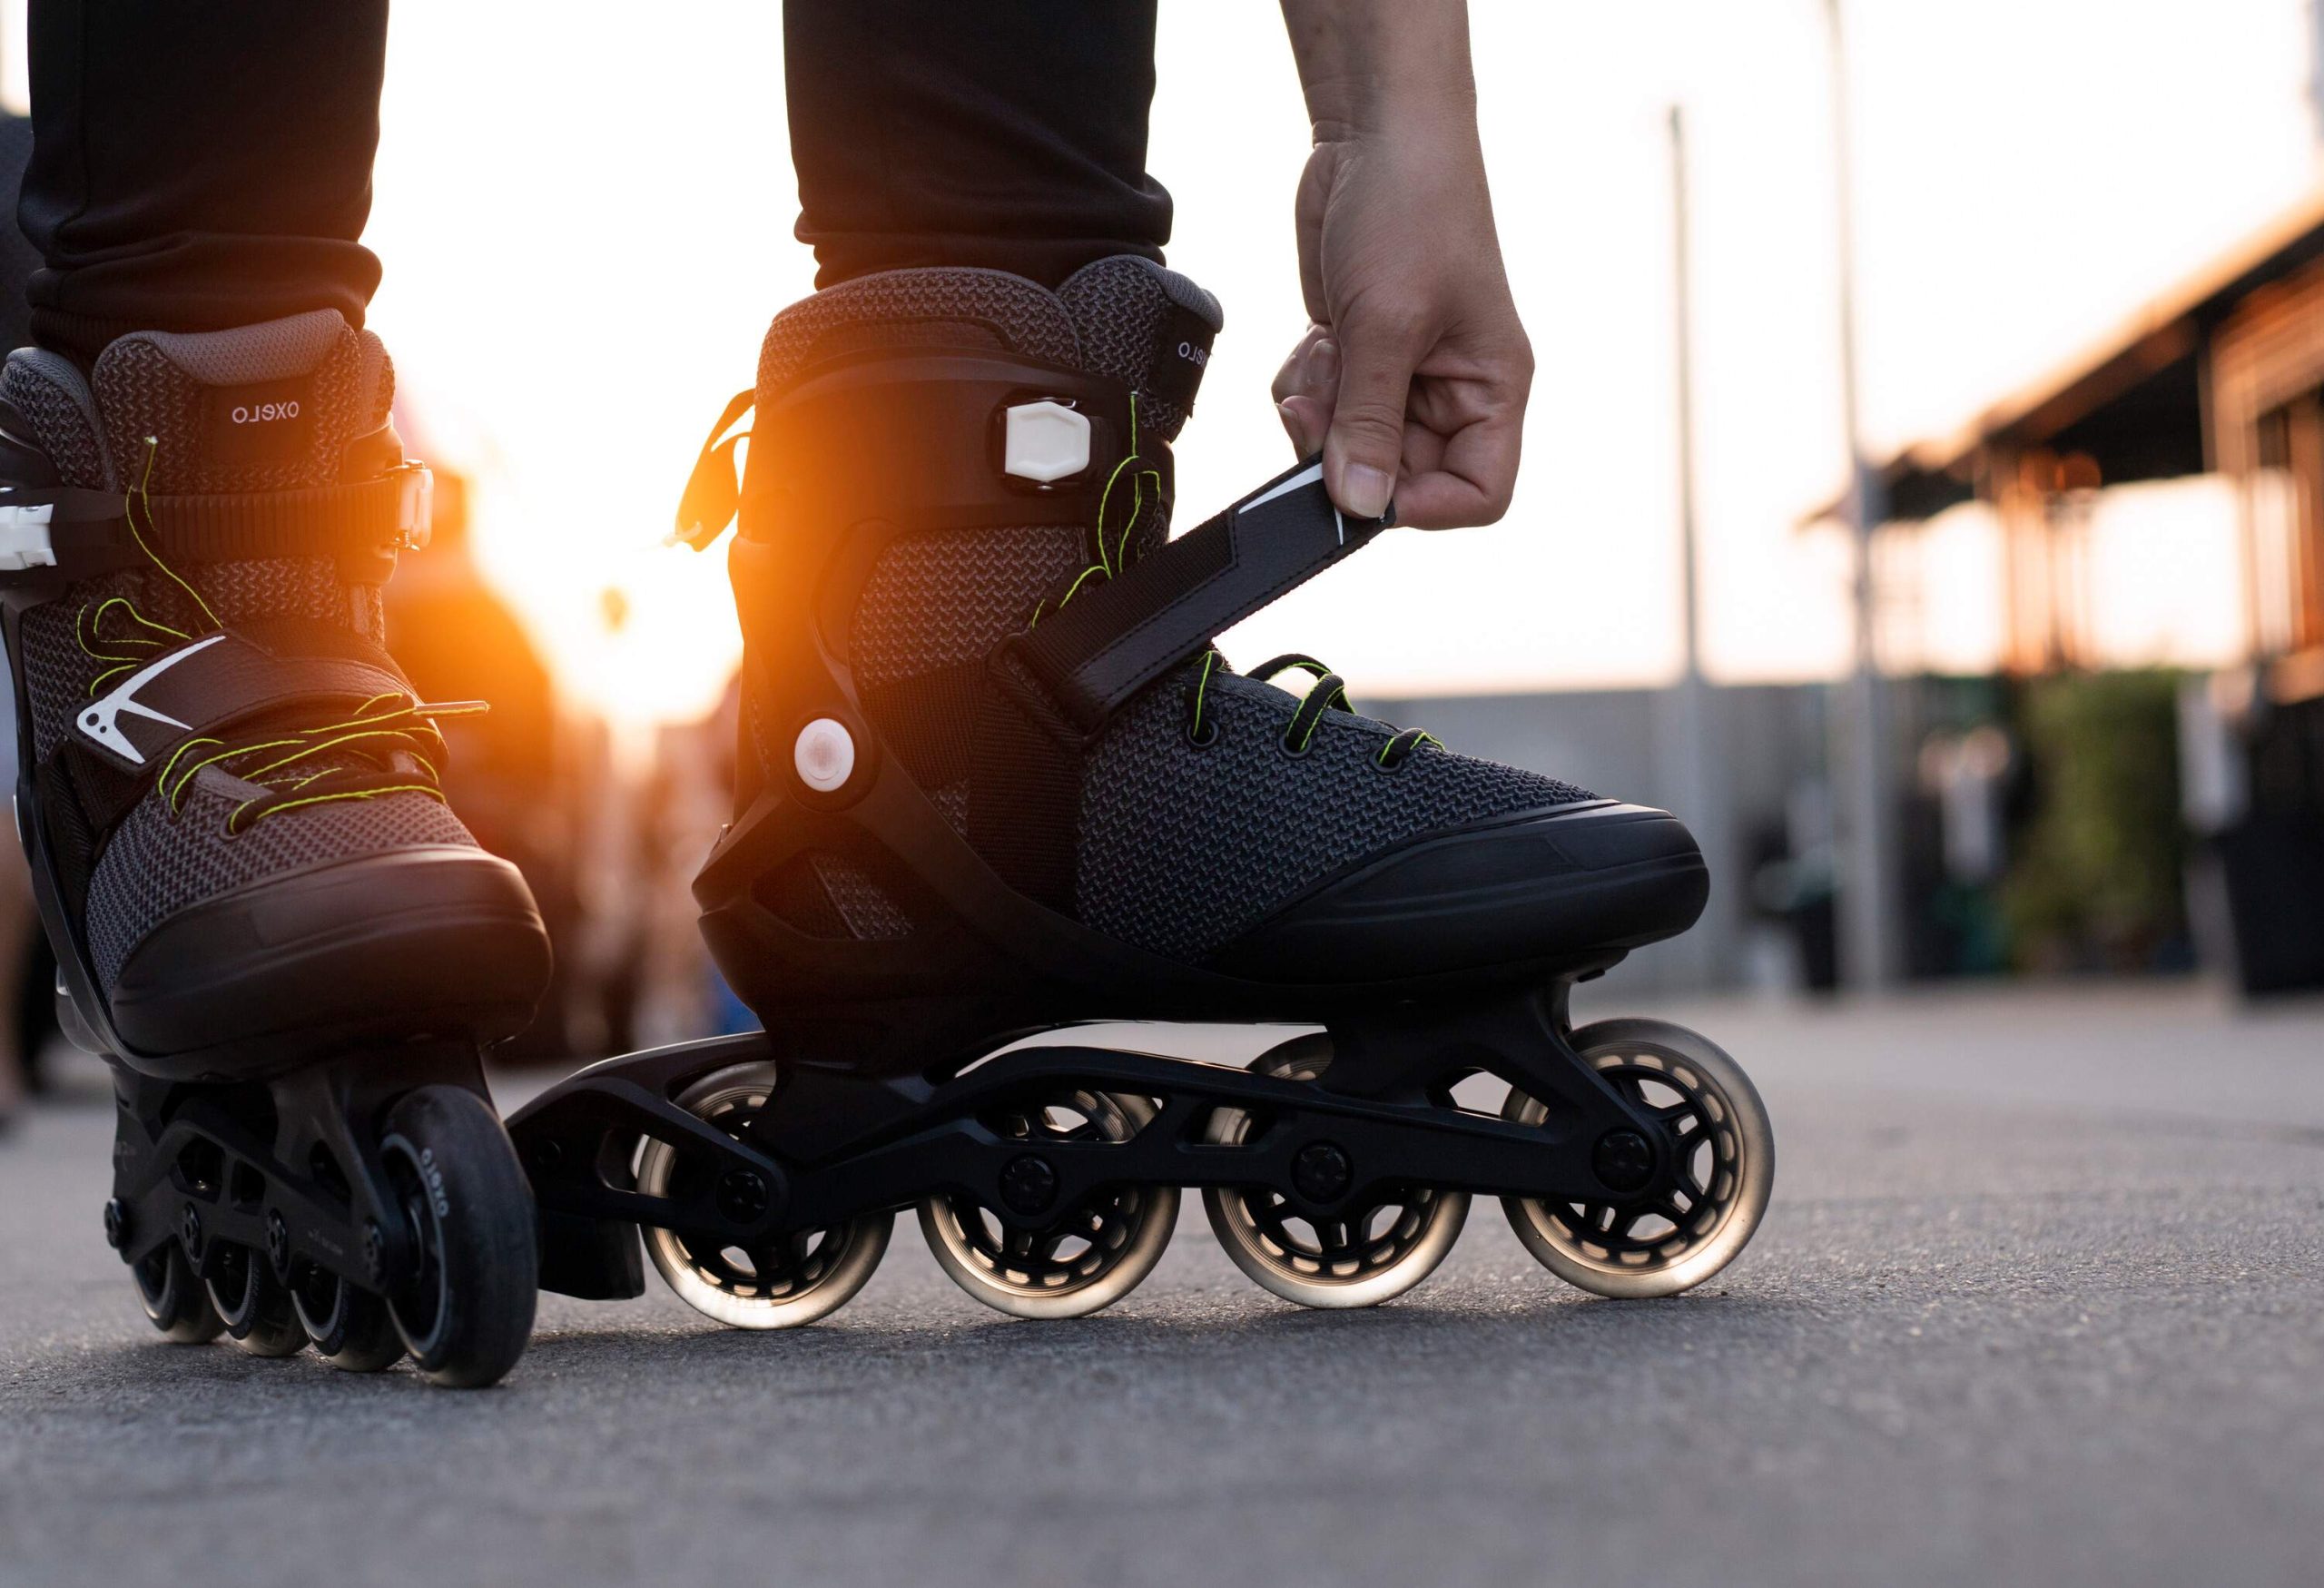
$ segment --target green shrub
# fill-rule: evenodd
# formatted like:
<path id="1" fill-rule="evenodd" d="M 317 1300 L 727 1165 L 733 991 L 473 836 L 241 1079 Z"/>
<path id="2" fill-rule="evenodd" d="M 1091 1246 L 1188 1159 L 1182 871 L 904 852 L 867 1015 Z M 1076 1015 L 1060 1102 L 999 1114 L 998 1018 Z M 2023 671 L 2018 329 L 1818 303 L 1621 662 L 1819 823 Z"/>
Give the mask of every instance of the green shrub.
<path id="1" fill-rule="evenodd" d="M 2019 735 L 2030 763 L 2033 810 L 2016 834 L 2003 897 L 2016 962 L 2030 968 L 2137 970 L 2152 966 L 2162 945 L 2184 931 L 2182 882 L 2187 840 L 2181 812 L 2176 744 L 2176 674 L 2148 670 L 2056 676 L 2032 683 L 2023 698 Z"/>

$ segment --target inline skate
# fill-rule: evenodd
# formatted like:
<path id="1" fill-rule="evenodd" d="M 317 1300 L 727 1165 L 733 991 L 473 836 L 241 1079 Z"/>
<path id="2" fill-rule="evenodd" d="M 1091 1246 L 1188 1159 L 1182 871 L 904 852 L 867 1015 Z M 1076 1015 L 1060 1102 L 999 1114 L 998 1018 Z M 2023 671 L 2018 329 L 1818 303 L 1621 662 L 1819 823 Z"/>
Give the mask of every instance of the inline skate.
<path id="1" fill-rule="evenodd" d="M 529 1187 L 486 1096 L 478 1050 L 528 1021 L 548 970 L 547 939 L 520 874 L 476 845 L 441 795 L 442 718 L 481 707 L 419 701 L 385 648 L 379 590 L 401 550 L 425 541 L 429 475 L 405 459 L 390 419 L 393 373 L 379 340 L 320 311 L 233 330 L 121 335 L 84 369 L 51 350 L 18 350 L 0 372 L 0 592 L 21 739 L 15 817 L 57 962 L 59 1015 L 69 1037 L 110 1061 L 117 1102 L 113 1192 L 103 1220 L 155 1327 L 177 1342 L 226 1336 L 261 1357 L 314 1348 L 340 1368 L 376 1372 L 409 1354 L 427 1379 L 462 1386 L 497 1381 L 523 1352 L 537 1297 Z"/>
<path id="2" fill-rule="evenodd" d="M 1743 1071 L 1704 1038 L 1651 1021 L 1571 1027 L 1569 987 L 1693 922 L 1708 891 L 1700 853 L 1679 822 L 1354 715 L 1342 679 L 1305 656 L 1231 672 L 1212 637 L 1384 530 L 1336 511 L 1310 460 L 1173 541 L 1171 453 L 1222 317 L 1207 292 L 1141 258 L 1094 263 L 1053 291 L 996 271 L 928 269 L 871 276 L 825 291 L 775 319 L 757 373 L 714 429 L 680 509 L 680 538 L 706 546 L 740 508 L 729 564 L 746 646 L 736 807 L 694 884 L 711 952 L 766 1030 L 608 1060 L 571 1077 L 510 1119 L 542 1215 L 544 1285 L 579 1297 L 638 1295 L 645 1255 L 687 1303 L 730 1326 L 778 1328 L 828 1316 L 872 1275 L 900 1209 L 913 1208 L 938 1261 L 970 1295 L 1018 1317 L 1078 1317 L 1118 1300 L 1152 1270 L 1191 1186 L 1233 1261 L 1265 1289 L 1309 1307 L 1371 1306 L 1409 1290 L 1443 1260 L 1477 1194 L 1500 1197 L 1523 1244 L 1555 1274 L 1603 1296 L 1668 1296 L 1718 1272 L 1750 1238 L 1774 1171 L 1769 1122 Z M 1283 1027 L 1248 1069 L 1073 1041 L 1073 1026 L 1113 1020 Z M 739 482 L 735 427 L 755 407 Z"/>

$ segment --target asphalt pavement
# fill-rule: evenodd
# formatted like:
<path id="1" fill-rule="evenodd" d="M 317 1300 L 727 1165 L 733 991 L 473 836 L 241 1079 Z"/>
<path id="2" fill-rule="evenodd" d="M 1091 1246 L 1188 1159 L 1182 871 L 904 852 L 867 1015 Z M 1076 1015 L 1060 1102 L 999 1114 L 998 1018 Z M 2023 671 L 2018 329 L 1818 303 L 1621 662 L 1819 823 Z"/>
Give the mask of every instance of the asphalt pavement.
<path id="1" fill-rule="evenodd" d="M 1779 1183 L 1758 1242 L 1727 1274 L 1679 1300 L 1621 1304 L 1584 1297 L 1537 1267 L 1484 1204 L 1440 1275 L 1401 1302 L 1364 1314 L 1305 1313 L 1255 1289 L 1216 1249 L 1194 1200 L 1157 1275 L 1112 1312 L 1072 1324 L 1019 1323 L 985 1311 L 944 1279 L 907 1220 L 871 1287 L 825 1326 L 772 1336 L 724 1331 L 661 1291 L 623 1305 L 547 1298 L 531 1354 L 497 1390 L 432 1392 L 403 1368 L 371 1378 L 156 1339 L 98 1229 L 107 1179 L 108 1105 L 87 1081 L 0 1139 L 0 1584 L 731 1583 L 913 1584 L 2305 1583 L 2324 1580 L 2324 1002 L 2244 1011 L 2195 985 L 1943 993 L 1819 1009 L 1731 1002 L 1630 1011 L 1616 987 L 1589 989 L 1586 1013 L 1663 1012 L 1709 1031 L 1752 1070 L 1777 1119 Z"/>

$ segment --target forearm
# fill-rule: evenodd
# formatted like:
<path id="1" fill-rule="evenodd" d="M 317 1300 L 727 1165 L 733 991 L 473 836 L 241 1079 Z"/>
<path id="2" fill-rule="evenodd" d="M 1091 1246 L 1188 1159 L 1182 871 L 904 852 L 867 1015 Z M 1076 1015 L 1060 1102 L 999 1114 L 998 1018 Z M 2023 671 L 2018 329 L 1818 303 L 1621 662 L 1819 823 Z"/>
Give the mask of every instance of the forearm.
<path id="1" fill-rule="evenodd" d="M 1471 62 L 1466 0 L 1282 0 L 1282 9 L 1317 142 L 1335 141 L 1394 128 L 1417 131 L 1423 127 L 1475 140 L 1475 94 Z"/>

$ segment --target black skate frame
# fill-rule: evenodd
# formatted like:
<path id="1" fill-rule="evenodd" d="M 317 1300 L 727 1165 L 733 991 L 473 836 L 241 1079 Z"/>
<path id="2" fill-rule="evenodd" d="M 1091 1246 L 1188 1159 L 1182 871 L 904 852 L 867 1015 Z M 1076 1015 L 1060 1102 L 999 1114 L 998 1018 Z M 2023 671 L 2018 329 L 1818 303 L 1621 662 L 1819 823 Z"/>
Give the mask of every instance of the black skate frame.
<path id="1" fill-rule="evenodd" d="M 1416 1005 L 1327 1022 L 1334 1060 L 1321 1082 L 1282 1080 L 1228 1066 L 1091 1045 L 1042 1042 L 996 1054 L 948 1077 L 874 1074 L 783 1058 L 782 1039 L 762 1032 L 679 1045 L 592 1065 L 518 1111 L 508 1123 L 541 1208 L 543 1287 L 587 1298 L 640 1295 L 644 1275 L 631 1226 L 669 1229 L 702 1249 L 757 1248 L 788 1234 L 838 1228 L 854 1216 L 941 1196 L 968 1196 L 1012 1229 L 1046 1230 L 1108 1185 L 1264 1187 L 1283 1193 L 1299 1216 L 1321 1220 L 1376 1205 L 1397 1187 L 1427 1186 L 1491 1195 L 1625 1204 L 1659 1199 L 1672 1167 L 1664 1128 L 1648 1110 L 1602 1081 L 1571 1050 L 1565 981 L 1541 992 L 1462 1005 Z M 1004 1135 L 993 1121 L 1080 1090 L 1142 1097 L 1159 1110 L 1128 1142 L 1028 1142 Z M 770 1061 L 783 1075 L 776 1102 L 729 1135 L 672 1100 L 693 1080 L 728 1067 Z M 1452 1088 L 1479 1072 L 1502 1079 L 1547 1107 L 1543 1123 L 1525 1126 L 1457 1107 Z M 670 1145 L 692 1171 L 671 1177 L 675 1194 L 654 1197 L 636 1189 L 635 1148 L 646 1139 Z M 1035 1208 L 1012 1204 L 1002 1177 L 1028 1155 L 1045 1165 L 1055 1193 Z M 1345 1179 L 1328 1195 L 1294 1170 L 1305 1152 L 1328 1147 Z M 1204 1139 L 1215 1110 L 1237 1110 L 1253 1122 L 1236 1142 Z"/>
<path id="2" fill-rule="evenodd" d="M 303 1265 L 313 1265 L 367 1292 L 390 1295 L 419 1265 L 411 1228 L 377 1149 L 388 1113 L 396 1101 L 421 1086 L 445 1083 L 486 1095 L 476 1050 L 465 1043 L 415 1044 L 294 1069 L 266 1082 L 178 1082 L 144 1076 L 117 1061 L 112 1064 L 116 1097 L 113 1193 L 105 1208 L 105 1237 L 126 1262 L 136 1265 L 175 1239 L 197 1278 L 214 1278 L 229 1245 L 266 1257 L 276 1279 L 287 1285 Z"/>
<path id="3" fill-rule="evenodd" d="M 637 1228 L 669 1229 L 698 1250 L 746 1250 L 939 1195 L 971 1198 L 1012 1230 L 1053 1230 L 1108 1184 L 1267 1188 L 1308 1218 L 1345 1218 L 1401 1185 L 1585 1203 L 1654 1204 L 1676 1184 L 1675 1144 L 1663 1121 L 1602 1080 L 1572 1049 L 1567 993 L 1636 946 L 1620 942 L 1399 983 L 1267 984 L 1167 960 L 1105 937 L 1041 901 L 1056 878 L 1004 854 L 989 862 L 930 802 L 861 713 L 842 647 L 856 590 L 900 521 L 954 528 L 1025 521 L 1025 501 L 996 491 L 965 436 L 985 436 L 998 404 L 1039 397 L 1104 410 L 1102 382 L 983 358 L 930 357 L 842 366 L 784 399 L 812 444 L 817 401 L 833 402 L 874 457 L 943 457 L 954 464 L 891 488 L 778 432 L 753 450 L 732 565 L 750 677 L 778 745 L 817 717 L 841 722 L 858 745 L 856 771 L 838 792 L 813 792 L 778 767 L 758 773 L 746 732 L 737 810 L 694 884 L 712 954 L 768 1031 L 609 1059 L 554 1087 L 507 1120 L 540 1208 L 543 1287 L 587 1298 L 627 1297 L 643 1290 Z M 1078 752 L 1122 704 L 1240 618 L 1367 543 L 1387 522 L 1346 520 L 1330 502 L 1311 459 L 997 650 L 977 724 L 979 765 L 1027 800 L 1029 824 L 1052 817 Z M 1322 1025 L 1334 1056 L 1320 1082 L 1284 1080 L 1228 1067 L 1070 1042 L 995 1051 L 1029 1034 L 1108 1020 Z M 869 942 L 803 932 L 758 896 L 760 882 L 813 851 L 846 854 L 912 918 L 908 939 Z M 1004 1123 L 1078 1091 L 1140 1096 L 1157 1111 L 1126 1141 L 1028 1142 Z M 781 1077 L 773 1101 L 727 1133 L 675 1102 L 692 1082 L 732 1066 L 769 1062 Z M 1453 1087 L 1483 1073 L 1542 1103 L 1547 1118 L 1529 1126 L 1457 1107 Z M 676 1152 L 666 1195 L 639 1189 L 639 1152 L 650 1139 Z M 753 534 L 753 509 L 785 489 L 781 534 Z M 1238 1141 L 1206 1140 L 1220 1109 L 1248 1117 Z M 1097 501 L 1057 503 L 1053 521 L 1097 522 Z M 895 506 L 895 490 L 957 494 Z"/>

